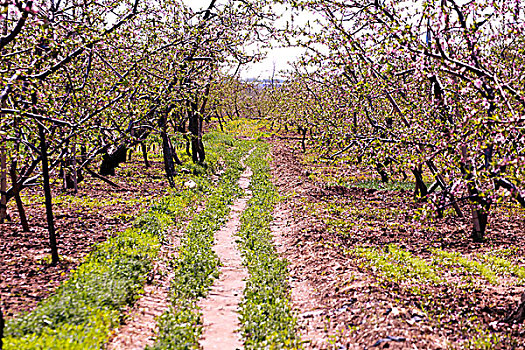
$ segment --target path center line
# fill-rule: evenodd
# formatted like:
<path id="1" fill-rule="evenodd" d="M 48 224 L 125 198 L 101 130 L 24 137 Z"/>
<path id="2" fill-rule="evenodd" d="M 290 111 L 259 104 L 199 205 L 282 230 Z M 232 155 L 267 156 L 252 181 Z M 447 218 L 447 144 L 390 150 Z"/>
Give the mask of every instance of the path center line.
<path id="1" fill-rule="evenodd" d="M 240 217 L 251 197 L 251 192 L 247 190 L 253 173 L 248 166 L 239 179 L 239 186 L 246 191 L 244 197 L 235 201 L 231 208 L 230 218 L 225 227 L 215 233 L 215 244 L 213 248 L 221 262 L 220 275 L 211 288 L 207 298 L 200 300 L 199 305 L 202 312 L 204 323 L 201 345 L 204 350 L 219 349 L 223 350 L 232 349 L 243 349 L 243 343 L 238 330 L 240 326 L 238 315 L 238 310 L 245 287 L 245 281 L 248 277 L 248 271 L 242 264 L 242 258 L 235 242 L 235 234 L 240 226 Z"/>

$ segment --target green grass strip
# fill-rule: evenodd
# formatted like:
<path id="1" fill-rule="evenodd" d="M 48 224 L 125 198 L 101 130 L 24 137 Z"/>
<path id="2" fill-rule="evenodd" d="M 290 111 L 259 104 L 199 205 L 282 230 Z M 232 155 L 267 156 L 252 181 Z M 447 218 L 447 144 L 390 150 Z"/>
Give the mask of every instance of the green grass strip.
<path id="1" fill-rule="evenodd" d="M 359 258 L 363 258 L 372 269 L 380 274 L 385 280 L 397 283 L 402 283 L 409 284 L 405 287 L 415 294 L 421 295 L 425 294 L 421 288 L 430 285 L 438 285 L 446 282 L 441 276 L 435 267 L 429 264 L 426 260 L 419 258 L 395 245 L 389 245 L 384 249 L 361 247 L 349 250 L 349 253 Z"/>
<path id="2" fill-rule="evenodd" d="M 273 244 L 270 225 L 273 220 L 272 214 L 278 195 L 271 181 L 270 170 L 266 157 L 268 152 L 268 145 L 260 143 L 258 148 L 252 153 L 247 162 L 253 172 L 250 186 L 253 194 L 241 218 L 241 225 L 238 235 L 240 239 L 240 248 L 250 275 L 244 294 L 240 314 L 243 335 L 246 349 L 295 349 L 300 348 L 300 341 L 295 332 L 296 321 L 293 316 L 289 301 L 289 292 L 287 262 L 279 257 Z"/>
<path id="3" fill-rule="evenodd" d="M 222 227 L 230 211 L 230 206 L 233 202 L 242 192 L 238 186 L 238 180 L 243 170 L 238 162 L 251 146 L 249 142 L 236 142 L 234 148 L 226 149 L 217 149 L 213 152 L 207 151 L 212 156 L 220 155 L 225 164 L 222 174 L 217 184 L 211 189 L 204 209 L 192 219 L 182 240 L 178 258 L 174 263 L 174 276 L 171 283 L 172 289 L 172 304 L 169 310 L 162 315 L 159 320 L 159 330 L 156 341 L 152 349 L 199 349 L 198 341 L 202 332 L 201 317 L 196 305 L 198 299 L 205 296 L 214 280 L 218 275 L 219 260 L 212 248 L 214 243 L 214 233 Z M 212 134 L 207 138 L 213 138 L 227 145 L 234 144 L 231 140 L 220 134 Z"/>
<path id="4" fill-rule="evenodd" d="M 121 321 L 121 312 L 138 298 L 143 289 L 147 274 L 151 270 L 153 261 L 158 258 L 160 246 L 165 238 L 168 227 L 178 224 L 188 208 L 192 208 L 199 198 L 199 194 L 194 191 L 185 190 L 175 195 L 166 197 L 151 207 L 149 211 L 136 220 L 133 227 L 99 245 L 57 290 L 53 295 L 38 305 L 35 310 L 8 321 L 4 343 L 4 350 L 18 349 L 100 349 L 110 336 L 110 330 Z"/>
<path id="5" fill-rule="evenodd" d="M 449 252 L 439 249 L 433 249 L 431 250 L 435 257 L 436 263 L 443 266 L 452 267 L 458 267 L 463 270 L 469 273 L 478 275 L 484 279 L 491 284 L 496 285 L 498 284 L 498 279 L 496 274 L 489 265 L 485 265 L 477 261 L 471 260 L 464 257 L 461 253 L 455 252 Z"/>
<path id="6" fill-rule="evenodd" d="M 502 257 L 497 256 L 493 254 L 480 254 L 476 256 L 483 262 L 489 266 L 493 271 L 499 275 L 512 275 L 518 278 L 518 285 L 525 285 L 525 268 L 521 267 L 518 265 Z"/>

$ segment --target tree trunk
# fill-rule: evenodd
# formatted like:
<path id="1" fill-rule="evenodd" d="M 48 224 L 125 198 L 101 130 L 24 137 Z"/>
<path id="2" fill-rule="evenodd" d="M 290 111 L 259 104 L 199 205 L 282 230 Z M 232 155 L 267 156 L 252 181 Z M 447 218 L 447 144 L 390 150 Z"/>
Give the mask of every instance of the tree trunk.
<path id="1" fill-rule="evenodd" d="M 456 211 L 456 215 L 459 217 L 463 217 L 463 214 L 457 202 L 456 201 L 455 196 L 448 190 L 444 179 L 439 173 L 437 168 L 431 160 L 427 160 L 426 163 L 429 169 L 434 176 L 436 180 L 436 183 L 439 185 L 449 198 L 455 211 Z"/>
<path id="2" fill-rule="evenodd" d="M 199 158 L 199 149 L 198 151 L 199 145 L 198 139 L 196 136 L 192 136 L 191 144 L 192 160 L 195 163 L 199 163 L 200 159 Z"/>
<path id="3" fill-rule="evenodd" d="M 473 167 L 468 164 L 461 163 L 461 170 L 467 182 L 467 189 L 471 198 L 472 222 L 473 224 L 472 237 L 475 242 L 481 242 L 483 241 L 488 221 L 488 215 L 490 207 L 490 203 L 485 201 L 481 198 L 478 190 L 476 186 L 474 177 L 472 173 Z M 466 146 L 462 146 L 462 155 L 464 159 L 467 159 L 467 150 Z M 476 203 L 480 204 L 483 208 L 479 208 Z"/>
<path id="4" fill-rule="evenodd" d="M 112 153 L 107 153 L 103 155 L 103 159 L 99 171 L 100 175 L 106 176 L 111 175 L 115 176 L 115 169 L 122 163 L 126 162 L 127 148 L 125 145 L 121 145 Z"/>
<path id="5" fill-rule="evenodd" d="M 204 149 L 202 141 L 202 118 L 194 111 L 196 110 L 195 106 L 191 106 L 195 109 L 191 113 L 189 120 L 189 126 L 188 128 L 191 134 L 191 153 L 192 159 L 194 163 L 203 163 L 205 156 Z"/>
<path id="6" fill-rule="evenodd" d="M 171 187 L 175 186 L 173 178 L 175 175 L 175 167 L 174 165 L 172 151 L 168 137 L 168 136 L 165 130 L 161 130 L 161 135 L 163 142 L 163 155 L 164 165 L 166 176 Z"/>
<path id="7" fill-rule="evenodd" d="M 52 257 L 52 265 L 56 265 L 58 263 L 59 259 L 54 223 L 54 219 L 52 209 L 52 196 L 50 187 L 49 174 L 49 169 L 47 153 L 47 147 L 44 128 L 39 125 L 39 129 L 41 148 L 42 163 L 43 183 L 45 199 L 46 214 L 48 226 L 49 238 Z"/>
<path id="8" fill-rule="evenodd" d="M 237 103 L 237 98 L 235 98 L 234 105 L 234 111 L 237 118 L 238 119 L 240 119 L 241 118 L 239 109 Z"/>
<path id="9" fill-rule="evenodd" d="M 199 160 L 201 163 L 204 162 L 205 158 L 205 154 L 204 145 L 202 140 L 203 132 L 203 123 L 204 121 L 202 116 L 203 111 L 201 111 L 201 115 L 198 116 L 198 146 Z"/>
<path id="10" fill-rule="evenodd" d="M 0 189 L 1 193 L 0 198 L 0 223 L 4 223 L 7 216 L 7 156 L 7 151 L 5 145 L 6 140 L 2 137 L 0 148 Z"/>
<path id="11" fill-rule="evenodd" d="M 72 167 L 72 176 L 74 193 L 78 193 L 78 186 L 79 170 L 77 169 L 76 150 L 76 145 L 74 145 L 72 151 L 71 165 Z"/>
<path id="12" fill-rule="evenodd" d="M 61 167 L 60 174 L 62 178 L 63 185 L 63 189 L 65 190 L 71 188 L 69 185 L 68 180 L 68 175 L 67 162 L 68 161 L 65 160 L 61 161 Z"/>
<path id="13" fill-rule="evenodd" d="M 167 140 L 169 141 L 169 145 L 171 150 L 172 156 L 174 163 L 180 166 L 183 165 L 182 161 L 180 160 L 176 151 L 176 149 L 173 145 L 171 141 L 172 140 Z"/>
<path id="14" fill-rule="evenodd" d="M 221 131 L 221 132 L 225 132 L 224 131 L 222 120 L 223 118 L 221 113 L 217 112 L 217 116 L 219 124 Z"/>
<path id="15" fill-rule="evenodd" d="M 418 167 L 414 167 L 411 171 L 413 174 L 415 178 L 415 187 L 414 196 L 415 198 L 419 198 L 420 200 L 424 200 L 428 194 L 428 190 L 426 185 L 423 180 L 421 166 Z"/>
<path id="16" fill-rule="evenodd" d="M 10 175 L 13 189 L 13 192 L 17 206 L 21 224 L 24 232 L 30 232 L 30 230 L 22 200 L 21 201 L 20 192 L 21 186 L 18 182 L 18 179 L 16 173 L 17 162 L 13 161 L 11 165 L 10 171 Z"/>
<path id="17" fill-rule="evenodd" d="M 178 132 L 182 134 L 186 142 L 185 143 L 185 148 L 186 154 L 190 157 L 192 157 L 190 150 L 191 142 L 186 132 L 186 127 L 185 125 L 186 123 L 184 119 L 180 124 L 176 126 L 175 131 L 176 132 Z"/>
<path id="18" fill-rule="evenodd" d="M 146 169 L 150 168 L 150 164 L 148 160 L 148 156 L 147 145 L 146 146 L 145 142 L 141 142 L 141 148 L 144 162 L 145 166 Z"/>
<path id="19" fill-rule="evenodd" d="M 80 149 L 81 153 L 81 160 L 82 164 L 87 161 L 88 156 L 87 153 L 87 149 L 85 145 L 81 145 L 81 151 Z"/>
<path id="20" fill-rule="evenodd" d="M 185 148 L 186 154 L 190 157 L 192 157 L 191 150 L 190 151 L 191 142 L 189 137 L 185 135 L 184 134 L 185 141 L 186 139 Z"/>
<path id="21" fill-rule="evenodd" d="M 382 163 L 378 162 L 376 165 L 376 169 L 378 172 L 380 174 L 382 183 L 388 183 L 389 179 L 388 174 L 385 170 L 385 165 Z"/>
<path id="22" fill-rule="evenodd" d="M 302 136 L 301 140 L 302 150 L 304 154 L 306 151 L 306 137 L 308 129 L 306 128 L 300 128 L 300 131 Z"/>
<path id="23" fill-rule="evenodd" d="M 61 168 L 60 175 L 63 181 L 63 187 L 65 190 L 72 189 L 77 193 L 77 187 L 76 178 L 78 174 L 76 174 L 75 157 L 75 148 L 68 148 L 69 141 L 68 141 L 64 150 L 65 158 L 61 163 Z"/>
<path id="24" fill-rule="evenodd" d="M 204 116 L 206 111 L 206 106 L 208 101 L 210 89 L 211 81 L 211 76 L 210 80 L 206 86 L 205 91 L 200 108 L 198 110 L 198 103 L 195 104 L 195 111 L 198 112 L 195 117 L 197 118 L 197 142 L 196 140 L 197 147 L 198 159 L 199 163 L 203 163 L 205 160 L 205 152 L 204 145 L 202 141 L 203 131 Z"/>
<path id="25" fill-rule="evenodd" d="M 188 129 L 191 134 L 190 138 L 191 152 L 192 159 L 194 163 L 198 162 L 197 144 L 198 130 L 198 124 L 197 117 L 194 112 L 194 110 L 192 110 L 190 115 L 189 118 L 189 122 Z"/>
<path id="26" fill-rule="evenodd" d="M 167 118 L 169 113 L 169 109 L 159 113 L 158 116 L 158 124 L 161 131 L 162 145 L 164 166 L 166 177 L 171 188 L 175 186 L 174 179 L 173 179 L 176 173 L 175 168 L 173 151 L 169 137 L 167 131 L 167 125 L 168 127 Z"/>
<path id="27" fill-rule="evenodd" d="M 484 240 L 484 236 L 488 222 L 488 212 L 473 209 L 473 215 L 474 229 L 472 237 L 473 238 L 475 242 L 481 242 Z"/>

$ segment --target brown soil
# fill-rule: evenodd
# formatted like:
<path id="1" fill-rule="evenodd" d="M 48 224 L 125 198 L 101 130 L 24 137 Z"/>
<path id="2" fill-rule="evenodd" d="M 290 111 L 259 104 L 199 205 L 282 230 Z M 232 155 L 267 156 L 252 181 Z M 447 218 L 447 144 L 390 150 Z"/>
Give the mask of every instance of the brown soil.
<path id="1" fill-rule="evenodd" d="M 220 275 L 211 288 L 208 297 L 199 302 L 199 307 L 202 311 L 203 325 L 203 332 L 200 344 L 203 349 L 243 349 L 242 340 L 238 332 L 240 325 L 237 311 L 242 298 L 242 294 L 245 287 L 245 281 L 248 277 L 248 271 L 242 264 L 242 258 L 235 242 L 235 235 L 240 225 L 240 217 L 245 208 L 250 197 L 250 191 L 246 191 L 249 185 L 252 172 L 248 167 L 239 179 L 239 185 L 248 195 L 235 201 L 231 208 L 230 217 L 225 227 L 215 233 L 215 244 L 213 248 L 221 262 Z"/>
<path id="2" fill-rule="evenodd" d="M 305 267 L 294 259 L 290 263 L 289 267 L 292 277 L 290 281 L 291 295 L 295 310 L 299 313 L 298 317 L 301 339 L 311 346 L 320 347 L 327 342 L 327 336 L 323 320 L 323 315 L 329 311 L 317 293 L 315 286 L 305 272 Z M 297 244 L 297 238 L 300 233 L 300 228 L 294 221 L 293 212 L 282 203 L 278 203 L 273 213 L 274 221 L 271 226 L 272 233 L 278 253 L 288 259 L 294 257 L 288 253 L 289 247 Z"/>
<path id="3" fill-rule="evenodd" d="M 11 211 L 13 221 L 0 225 L 0 294 L 5 315 L 9 317 L 22 311 L 32 310 L 38 302 L 48 296 L 63 281 L 68 278 L 69 272 L 81 263 L 83 257 L 97 244 L 129 226 L 135 217 L 146 208 L 152 199 L 163 194 L 168 186 L 162 174 L 162 162 L 152 161 L 152 168 L 146 170 L 140 160 L 134 160 L 117 168 L 117 175 L 110 178 L 122 188 L 112 187 L 102 181 L 89 176 L 81 183 L 77 194 L 61 189 L 61 181 L 57 179 L 53 185 L 53 205 L 61 262 L 56 266 L 49 266 L 49 249 L 42 190 L 40 186 L 26 189 L 22 194 L 32 232 L 23 233 L 16 212 L 14 200 L 7 204 Z"/>
<path id="4" fill-rule="evenodd" d="M 292 304 L 297 314 L 301 338 L 305 341 L 305 348 L 320 349 L 361 349 L 365 348 L 438 349 L 461 347 L 466 341 L 486 334 L 498 337 L 500 349 L 525 348 L 525 326 L 499 323 L 519 300 L 523 287 L 514 286 L 514 279 L 501 280 L 494 286 L 477 282 L 471 290 L 459 289 L 465 277 L 447 273 L 447 284 L 436 286 L 419 286 L 434 299 L 432 310 L 423 310 L 423 298 L 404 284 L 385 279 L 365 261 L 350 254 L 348 250 L 358 247 L 382 247 L 393 243 L 420 258 L 429 259 L 433 247 L 461 253 L 467 256 L 502 249 L 513 251 L 519 265 L 525 265 L 521 257 L 525 251 L 525 212 L 499 208 L 492 219 L 487 241 L 481 244 L 472 242 L 467 233 L 470 227 L 468 219 L 449 216 L 429 222 L 414 220 L 415 211 L 422 205 L 415 203 L 409 191 L 392 191 L 335 186 L 311 180 L 310 174 L 330 173 L 332 177 L 343 171 L 357 171 L 308 163 L 290 144 L 275 140 L 273 150 L 273 174 L 279 193 L 287 197 L 276 209 L 272 226 L 278 251 L 289 263 Z M 145 170 L 139 162 L 131 162 L 118 170 L 119 175 L 112 178 L 121 188 L 112 188 L 99 180 L 88 178 L 81 186 L 78 194 L 63 192 L 58 182 L 53 185 L 61 261 L 57 266 L 48 266 L 45 258 L 49 255 L 42 192 L 37 188 L 25 190 L 24 198 L 32 229 L 29 233 L 21 232 L 15 212 L 12 223 L 0 225 L 0 262 L 0 296 L 8 316 L 31 309 L 56 288 L 81 261 L 93 246 L 128 226 L 140 211 L 147 207 L 148 200 L 163 194 L 166 184 L 161 173 L 161 163 L 155 161 L 152 169 Z M 235 248 L 233 234 L 246 201 L 246 197 L 234 204 L 231 219 L 226 228 L 217 234 L 216 251 L 224 265 L 208 299 L 202 302 L 205 328 L 201 345 L 205 348 L 241 348 L 242 344 L 236 331 L 239 325 L 236 311 L 247 274 L 241 267 L 241 259 Z M 155 284 L 146 288 L 145 295 L 130 312 L 129 319 L 114 338 L 110 349 L 134 349 L 149 344 L 154 328 L 154 318 L 166 309 L 166 278 L 158 274 Z M 243 186 L 247 186 L 249 175 L 243 174 Z"/>
<path id="5" fill-rule="evenodd" d="M 423 303 L 420 296 L 411 292 L 406 286 L 385 279 L 364 261 L 353 256 L 348 250 L 359 246 L 380 247 L 393 243 L 423 259 L 430 257 L 430 248 L 438 248 L 462 253 L 466 255 L 482 253 L 504 248 L 517 249 L 516 257 L 523 253 L 525 247 L 524 212 L 515 217 L 499 209 L 492 222 L 486 243 L 472 243 L 467 233 L 470 226 L 468 220 L 449 216 L 430 222 L 423 222 L 413 219 L 415 210 L 422 206 L 414 202 L 410 191 L 392 191 L 356 188 L 345 188 L 311 180 L 310 174 L 341 170 L 308 163 L 292 144 L 274 140 L 273 154 L 273 175 L 279 191 L 286 199 L 275 214 L 276 221 L 274 230 L 279 251 L 290 263 L 292 302 L 298 316 L 301 336 L 306 342 L 305 348 L 320 349 L 361 349 L 365 348 L 436 349 L 461 346 L 466 340 L 478 338 L 485 331 L 500 338 L 500 349 L 524 348 L 524 326 L 497 324 L 518 301 L 524 287 L 512 286 L 512 280 L 500 280 L 498 287 L 481 282 L 469 291 L 455 287 L 454 279 L 460 280 L 459 276 L 449 275 L 447 285 L 435 287 L 421 285 L 434 299 L 434 308 L 427 313 L 436 317 L 430 320 L 422 310 Z"/>
<path id="6" fill-rule="evenodd" d="M 111 350 L 125 349 L 128 350 L 141 350 L 154 344 L 154 337 L 158 329 L 157 324 L 157 318 L 163 314 L 170 306 L 169 297 L 170 281 L 172 277 L 169 266 L 171 261 L 176 258 L 176 249 L 180 244 L 180 240 L 183 230 L 181 229 L 176 232 L 168 232 L 168 243 L 161 248 L 161 258 L 155 262 L 154 268 L 152 273 L 153 279 L 144 289 L 144 293 L 127 314 L 123 323 L 123 325 L 113 331 L 113 335 L 106 345 L 106 349 Z"/>
<path id="7" fill-rule="evenodd" d="M 108 342 L 106 349 L 111 350 L 125 349 L 130 350 L 141 350 L 148 346 L 154 345 L 154 336 L 156 328 L 156 318 L 162 315 L 169 307 L 167 288 L 165 285 L 149 285 L 145 287 L 145 293 L 136 303 L 133 309 L 127 315 L 128 319 L 124 325 L 113 331 L 116 333 Z"/>

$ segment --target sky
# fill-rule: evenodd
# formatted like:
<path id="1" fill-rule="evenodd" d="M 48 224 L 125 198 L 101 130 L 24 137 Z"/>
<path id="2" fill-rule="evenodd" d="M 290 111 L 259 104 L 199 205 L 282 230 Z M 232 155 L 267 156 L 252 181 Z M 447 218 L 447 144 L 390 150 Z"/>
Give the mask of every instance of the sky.
<path id="1" fill-rule="evenodd" d="M 241 72 L 241 78 L 253 78 L 264 79 L 271 78 L 275 69 L 275 77 L 278 78 L 284 76 L 278 73 L 281 70 L 286 70 L 290 68 L 288 62 L 292 62 L 296 60 L 304 50 L 299 48 L 287 47 L 277 47 L 270 50 L 267 54 L 266 58 L 260 62 L 252 64 L 246 65 Z M 201 10 L 208 7 L 210 0 L 183 0 L 184 3 L 189 6 L 195 11 Z M 286 14 L 280 17 L 283 23 L 286 21 Z"/>

